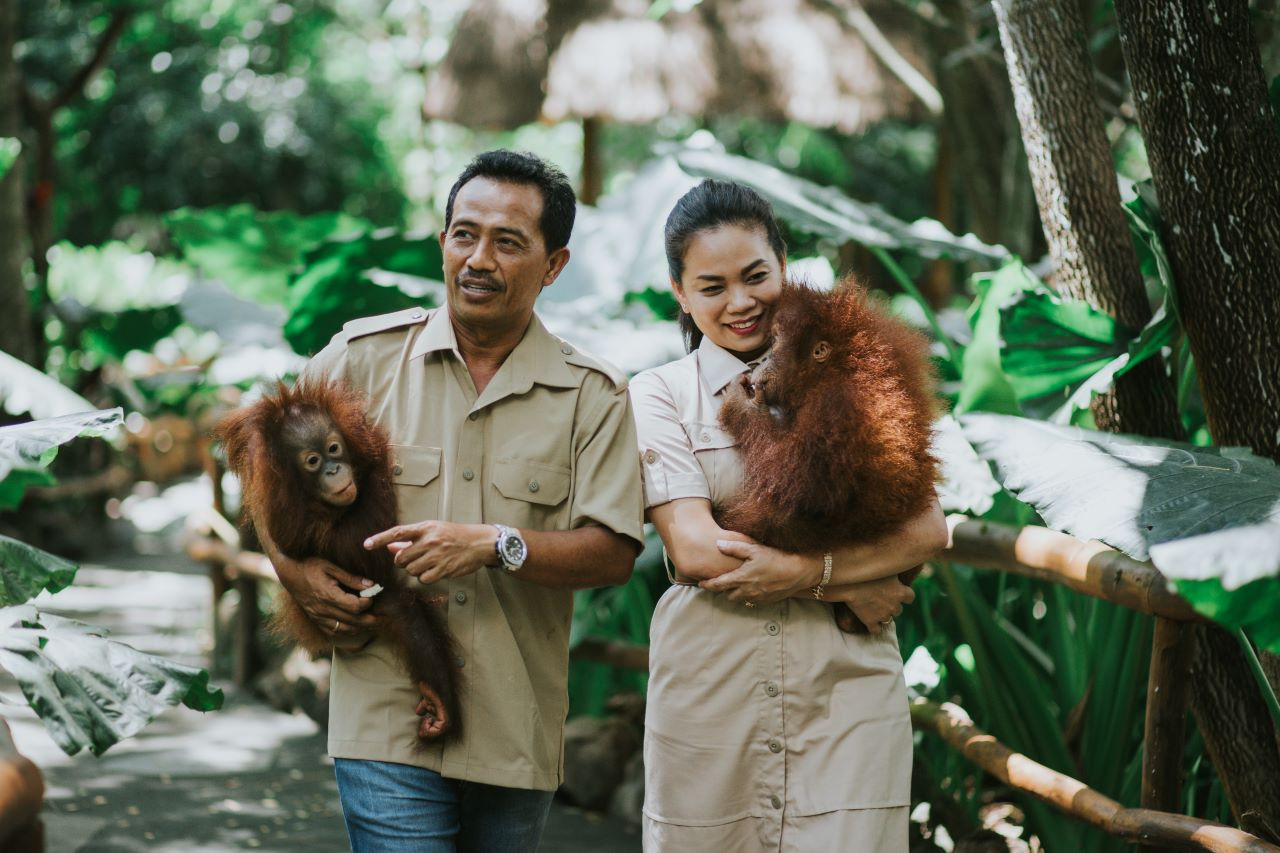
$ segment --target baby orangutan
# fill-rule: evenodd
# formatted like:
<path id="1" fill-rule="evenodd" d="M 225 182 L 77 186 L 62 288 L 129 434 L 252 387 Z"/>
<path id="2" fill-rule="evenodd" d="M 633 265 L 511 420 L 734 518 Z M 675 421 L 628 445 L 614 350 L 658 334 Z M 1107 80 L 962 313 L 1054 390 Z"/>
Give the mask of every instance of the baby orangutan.
<path id="1" fill-rule="evenodd" d="M 924 338 L 873 304 L 862 287 L 847 278 L 829 292 L 789 281 L 775 307 L 773 344 L 767 359 L 731 386 L 720 413 L 721 424 L 737 439 L 745 470 L 742 488 L 719 515 L 723 527 L 749 535 L 764 544 L 792 552 L 823 552 L 841 546 L 871 542 L 894 531 L 927 509 L 934 497 L 939 463 L 930 453 L 931 427 L 935 411 L 934 381 Z M 840 629 L 855 633 L 865 629 L 845 604 L 837 604 L 835 614 Z M 907 584 L 918 574 L 918 567 L 899 576 Z"/>
<path id="2" fill-rule="evenodd" d="M 412 589 L 407 575 L 393 564 L 393 554 L 386 549 L 365 550 L 364 539 L 397 525 L 397 504 L 392 482 L 390 449 L 385 432 L 365 417 L 362 397 L 344 385 L 301 379 L 292 390 L 280 383 L 276 393 L 225 417 L 215 432 L 223 444 L 230 469 L 240 477 L 246 516 L 289 559 L 321 558 L 381 586 L 371 610 L 378 616 L 378 635 L 387 640 L 420 693 L 418 738 L 427 739 L 459 733 L 461 719 L 458 706 L 459 673 L 454 665 L 453 643 L 441 612 Z M 331 649 L 332 639 L 319 629 L 286 591 L 278 596 L 272 626 L 313 654 Z"/>

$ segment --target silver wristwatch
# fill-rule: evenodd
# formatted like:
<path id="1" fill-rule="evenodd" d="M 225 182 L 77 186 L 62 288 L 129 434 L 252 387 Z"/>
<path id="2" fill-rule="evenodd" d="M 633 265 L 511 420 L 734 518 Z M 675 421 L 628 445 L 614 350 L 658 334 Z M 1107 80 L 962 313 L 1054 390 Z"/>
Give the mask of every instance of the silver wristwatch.
<path id="1" fill-rule="evenodd" d="M 503 568 L 510 573 L 518 571 L 524 563 L 528 554 L 528 547 L 517 529 L 498 524 L 493 524 L 499 533 L 495 544 L 496 554 Z"/>

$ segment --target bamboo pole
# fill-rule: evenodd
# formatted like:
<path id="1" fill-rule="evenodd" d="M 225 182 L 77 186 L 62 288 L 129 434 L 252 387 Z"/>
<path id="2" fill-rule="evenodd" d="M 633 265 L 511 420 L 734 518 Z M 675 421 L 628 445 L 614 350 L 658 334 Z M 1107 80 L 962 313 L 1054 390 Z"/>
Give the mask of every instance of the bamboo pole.
<path id="1" fill-rule="evenodd" d="M 1032 526 L 1021 527 L 954 516 L 947 520 L 952 528 L 952 544 L 938 558 L 1064 584 L 1079 592 L 1138 611 L 1179 621 L 1205 621 L 1185 600 L 1169 589 L 1167 579 L 1149 563 L 1134 560 L 1096 540 L 1085 541 L 1047 528 Z"/>
<path id="2" fill-rule="evenodd" d="M 934 732 L 974 763 L 1006 784 L 1032 795 L 1068 814 L 1118 838 L 1138 844 L 1163 846 L 1170 849 L 1212 851 L 1216 853 L 1280 853 L 1279 848 L 1233 827 L 1188 816 L 1144 809 L 1129 809 L 1078 781 L 1015 752 L 975 726 L 963 709 L 949 703 L 941 705 L 917 699 L 910 707 L 912 720 L 917 726 Z"/>
<path id="3" fill-rule="evenodd" d="M 1141 791 L 1142 808 L 1171 812 L 1178 811 L 1182 778 L 1182 757 L 1185 740 L 1185 723 L 1188 709 L 1191 657 L 1191 635 L 1196 627 L 1163 617 L 1156 617 L 1147 693 Z"/>

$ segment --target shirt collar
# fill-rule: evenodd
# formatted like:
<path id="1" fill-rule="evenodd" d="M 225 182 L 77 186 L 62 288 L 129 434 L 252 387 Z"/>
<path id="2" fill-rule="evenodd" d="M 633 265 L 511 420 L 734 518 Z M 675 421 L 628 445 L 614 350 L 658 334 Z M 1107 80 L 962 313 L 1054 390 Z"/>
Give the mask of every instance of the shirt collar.
<path id="1" fill-rule="evenodd" d="M 535 311 L 521 340 L 508 356 L 486 388 L 477 405 L 512 394 L 526 393 L 535 384 L 557 387 L 577 387 L 581 382 L 566 362 L 566 356 L 572 355 L 574 350 L 548 331 Z M 450 352 L 462 363 L 455 332 L 446 305 L 431 314 L 424 329 L 412 347 L 410 359 L 437 352 Z"/>
<path id="2" fill-rule="evenodd" d="M 708 391 L 714 396 L 720 392 L 735 378 L 752 367 L 755 362 L 750 364 L 742 362 L 737 356 L 713 343 L 709 337 L 704 336 L 699 344 L 697 351 L 699 363 L 699 371 Z"/>

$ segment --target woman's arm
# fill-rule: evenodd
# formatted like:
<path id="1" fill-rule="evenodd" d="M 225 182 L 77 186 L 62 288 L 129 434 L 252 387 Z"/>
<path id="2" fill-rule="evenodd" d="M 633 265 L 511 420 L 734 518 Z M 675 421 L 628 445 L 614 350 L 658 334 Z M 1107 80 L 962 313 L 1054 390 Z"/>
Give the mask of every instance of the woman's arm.
<path id="1" fill-rule="evenodd" d="M 822 553 L 787 554 L 735 534 L 736 539 L 723 538 L 715 543 L 722 555 L 740 561 L 736 569 L 711 576 L 700 584 L 705 589 L 729 594 L 731 600 L 770 602 L 789 597 L 804 597 L 822 579 L 824 558 Z M 894 576 L 929 559 L 946 545 L 949 534 L 941 508 L 935 499 L 927 509 L 896 531 L 870 543 L 832 550 L 832 573 L 829 586 L 840 587 Z"/>
<path id="2" fill-rule="evenodd" d="M 654 524 L 666 548 L 669 559 L 681 574 L 698 581 L 713 578 L 736 569 L 742 564 L 742 559 L 724 553 L 716 546 L 719 541 L 753 542 L 749 537 L 721 528 L 713 518 L 710 501 L 704 498 L 680 498 L 652 507 L 648 511 L 648 520 Z"/>

